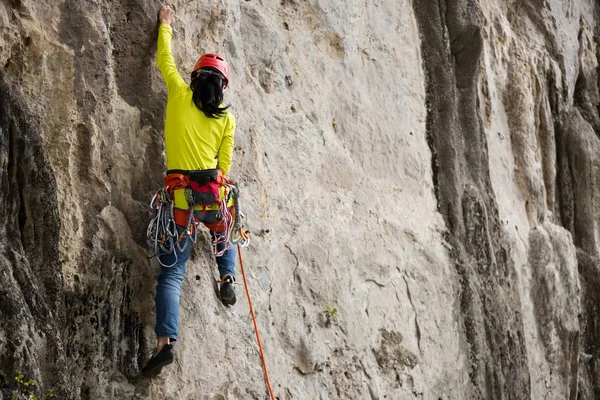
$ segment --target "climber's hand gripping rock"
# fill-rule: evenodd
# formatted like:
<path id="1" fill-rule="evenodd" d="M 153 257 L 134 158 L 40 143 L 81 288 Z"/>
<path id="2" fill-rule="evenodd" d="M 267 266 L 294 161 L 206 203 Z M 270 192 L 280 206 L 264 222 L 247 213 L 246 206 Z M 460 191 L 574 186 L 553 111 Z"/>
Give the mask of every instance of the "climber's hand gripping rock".
<path id="1" fill-rule="evenodd" d="M 160 23 L 165 24 L 171 25 L 174 21 L 175 17 L 175 12 L 171 7 L 167 5 L 163 5 L 160 10 L 159 15 L 159 17 Z"/>

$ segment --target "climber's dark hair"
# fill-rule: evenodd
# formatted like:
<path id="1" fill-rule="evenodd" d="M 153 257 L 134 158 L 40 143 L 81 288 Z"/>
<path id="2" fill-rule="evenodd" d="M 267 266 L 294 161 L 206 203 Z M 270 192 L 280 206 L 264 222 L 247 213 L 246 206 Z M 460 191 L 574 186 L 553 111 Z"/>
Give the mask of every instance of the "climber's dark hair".
<path id="1" fill-rule="evenodd" d="M 218 118 L 224 115 L 226 110 L 231 106 L 229 105 L 222 107 L 221 104 L 223 100 L 223 87 L 226 83 L 225 77 L 216 69 L 209 67 L 205 67 L 192 72 L 190 87 L 193 93 L 193 100 L 196 106 L 209 118 Z"/>

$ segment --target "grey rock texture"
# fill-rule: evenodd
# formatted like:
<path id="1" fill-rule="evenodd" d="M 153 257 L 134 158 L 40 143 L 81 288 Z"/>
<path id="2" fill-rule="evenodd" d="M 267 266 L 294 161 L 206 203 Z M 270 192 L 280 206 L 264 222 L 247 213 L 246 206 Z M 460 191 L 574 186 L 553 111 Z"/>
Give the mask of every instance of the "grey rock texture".
<path id="1" fill-rule="evenodd" d="M 223 52 L 232 66 L 231 85 L 225 96 L 238 120 L 232 177 L 243 183 L 242 202 L 252 240 L 243 257 L 277 399 L 600 399 L 600 5 L 594 0 L 383 0 L 379 1 L 277 0 L 175 1 L 174 57 L 185 78 L 202 52 Z M 54 392 L 60 399 L 263 399 L 268 397 L 243 286 L 236 285 L 239 303 L 229 310 L 221 305 L 213 288 L 217 274 L 207 232 L 203 232 L 189 262 L 182 296 L 177 361 L 152 381 L 138 376 L 153 347 L 155 262 L 147 259 L 145 239 L 149 200 L 162 181 L 164 166 L 162 130 L 166 92 L 155 63 L 157 1 L 3 0 L 0 9 L 0 400 L 33 391 L 40 398 Z M 15 381 L 18 371 L 37 384 L 32 390 Z"/>

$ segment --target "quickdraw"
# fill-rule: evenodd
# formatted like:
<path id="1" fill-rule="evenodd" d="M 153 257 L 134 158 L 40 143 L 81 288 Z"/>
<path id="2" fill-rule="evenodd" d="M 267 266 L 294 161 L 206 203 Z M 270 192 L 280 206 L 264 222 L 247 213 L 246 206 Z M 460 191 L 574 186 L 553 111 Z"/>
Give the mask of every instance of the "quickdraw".
<path id="1" fill-rule="evenodd" d="M 190 242 L 195 243 L 197 239 L 197 231 L 200 221 L 195 217 L 194 212 L 197 204 L 190 188 L 190 178 L 184 174 L 174 173 L 165 176 L 165 186 L 158 190 L 151 200 L 150 205 L 152 217 L 147 229 L 147 242 L 153 255 L 163 267 L 173 267 L 177 262 L 177 251 L 182 252 Z M 234 182 L 222 177 L 218 183 L 225 188 L 225 196 L 218 202 L 220 219 L 213 223 L 204 223 L 214 234 L 213 245 L 215 256 L 222 256 L 224 252 L 230 249 L 230 243 L 246 247 L 249 243 L 249 238 L 243 229 L 242 216 L 239 210 L 239 186 Z M 189 208 L 185 210 L 175 208 L 174 190 L 184 189 Z M 175 261 L 169 265 L 163 263 L 160 256 L 175 253 Z M 231 199 L 233 199 L 233 207 L 228 208 Z M 179 234 L 177 226 L 184 228 Z M 224 243 L 223 249 L 219 251 L 218 247 Z"/>

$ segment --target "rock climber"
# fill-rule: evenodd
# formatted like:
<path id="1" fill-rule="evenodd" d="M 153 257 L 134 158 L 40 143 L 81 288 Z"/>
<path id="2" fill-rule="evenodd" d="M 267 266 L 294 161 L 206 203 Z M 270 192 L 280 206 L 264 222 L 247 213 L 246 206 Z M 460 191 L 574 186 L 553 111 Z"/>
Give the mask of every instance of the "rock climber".
<path id="1" fill-rule="evenodd" d="M 224 91 L 229 83 L 229 66 L 223 57 L 217 54 L 205 54 L 198 59 L 191 74 L 191 83 L 187 84 L 178 72 L 171 51 L 172 27 L 176 13 L 168 6 L 162 6 L 159 12 L 159 30 L 157 50 L 157 64 L 167 87 L 168 95 L 164 132 L 168 175 L 174 172 L 190 175 L 221 177 L 229 173 L 234 145 L 235 118 L 227 107 L 222 105 Z M 160 255 L 161 270 L 157 278 L 156 298 L 156 321 L 155 332 L 158 339 L 155 353 L 142 370 L 143 375 L 151 376 L 159 374 L 164 366 L 173 362 L 174 358 L 172 343 L 178 339 L 178 325 L 179 303 L 186 262 L 189 257 L 191 242 L 187 240 L 182 252 L 177 248 L 170 254 Z M 221 301 L 227 306 L 235 305 L 236 299 L 233 284 L 235 280 L 235 253 L 234 249 L 223 251 L 226 243 L 219 243 L 216 261 L 220 275 L 220 287 Z M 195 207 L 194 214 L 200 222 L 210 224 L 220 217 L 218 207 Z M 183 189 L 174 192 L 176 210 L 188 210 L 188 199 Z M 185 229 L 178 222 L 177 227 L 179 234 Z M 218 195 L 223 196 L 222 187 Z"/>

